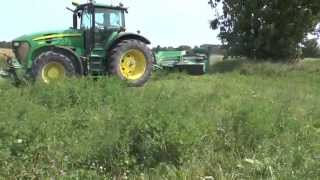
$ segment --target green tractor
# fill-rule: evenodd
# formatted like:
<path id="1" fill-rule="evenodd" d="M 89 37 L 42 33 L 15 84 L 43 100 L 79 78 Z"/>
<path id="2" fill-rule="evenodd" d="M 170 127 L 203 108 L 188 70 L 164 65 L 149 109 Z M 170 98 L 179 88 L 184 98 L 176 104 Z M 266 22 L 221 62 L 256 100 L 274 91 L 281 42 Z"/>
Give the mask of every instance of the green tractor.
<path id="1" fill-rule="evenodd" d="M 115 75 L 129 84 L 133 86 L 142 86 L 150 78 L 155 60 L 152 52 L 148 47 L 150 41 L 144 37 L 138 34 L 126 32 L 125 23 L 125 14 L 128 10 L 121 5 L 117 6 L 112 6 L 91 2 L 83 4 L 72 3 L 76 8 L 73 10 L 69 8 L 73 13 L 73 27 L 68 30 L 38 33 L 22 36 L 12 41 L 12 47 L 16 57 L 16 61 L 12 60 L 8 61 L 11 68 L 8 72 L 15 74 L 18 67 L 20 65 L 24 75 L 33 79 L 41 81 L 45 83 L 51 83 L 69 77 L 75 77 L 89 75 L 97 76 L 102 75 Z"/>

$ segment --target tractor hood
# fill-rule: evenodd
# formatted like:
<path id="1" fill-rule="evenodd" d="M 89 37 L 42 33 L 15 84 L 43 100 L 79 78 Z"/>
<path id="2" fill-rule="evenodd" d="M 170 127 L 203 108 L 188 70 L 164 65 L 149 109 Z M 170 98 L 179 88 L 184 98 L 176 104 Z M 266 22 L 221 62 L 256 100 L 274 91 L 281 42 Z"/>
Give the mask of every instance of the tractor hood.
<path id="1" fill-rule="evenodd" d="M 30 68 L 32 65 L 34 59 L 37 54 L 35 52 L 39 49 L 44 47 L 53 46 L 64 46 L 75 47 L 76 51 L 79 55 L 83 54 L 82 50 L 83 44 L 83 34 L 81 31 L 73 29 L 69 29 L 67 30 L 63 30 L 51 31 L 41 32 L 24 35 L 13 40 L 12 47 L 19 62 L 26 68 Z"/>
<path id="2" fill-rule="evenodd" d="M 81 36 L 81 34 L 79 31 L 72 29 L 67 29 L 69 30 L 64 30 L 48 31 L 40 32 L 29 34 L 23 35 L 13 40 L 14 41 L 26 41 L 30 42 L 33 41 L 37 41 L 51 39 L 59 38 L 70 37 Z"/>

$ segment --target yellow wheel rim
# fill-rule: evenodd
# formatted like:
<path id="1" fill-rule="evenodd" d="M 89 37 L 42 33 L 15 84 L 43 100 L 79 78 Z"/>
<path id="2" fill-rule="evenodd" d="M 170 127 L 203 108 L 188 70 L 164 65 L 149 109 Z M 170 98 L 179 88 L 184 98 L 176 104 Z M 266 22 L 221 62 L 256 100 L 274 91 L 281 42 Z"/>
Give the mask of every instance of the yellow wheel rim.
<path id="1" fill-rule="evenodd" d="M 127 51 L 121 58 L 120 63 L 120 71 L 123 77 L 127 79 L 128 80 L 137 80 L 141 78 L 145 73 L 147 66 L 147 61 L 145 55 L 139 50 L 138 50 L 135 49 Z"/>
<path id="2" fill-rule="evenodd" d="M 41 77 L 44 82 L 48 84 L 54 81 L 56 81 L 64 79 L 66 75 L 65 74 L 65 69 L 63 65 L 59 63 L 53 62 L 47 64 L 43 67 Z"/>

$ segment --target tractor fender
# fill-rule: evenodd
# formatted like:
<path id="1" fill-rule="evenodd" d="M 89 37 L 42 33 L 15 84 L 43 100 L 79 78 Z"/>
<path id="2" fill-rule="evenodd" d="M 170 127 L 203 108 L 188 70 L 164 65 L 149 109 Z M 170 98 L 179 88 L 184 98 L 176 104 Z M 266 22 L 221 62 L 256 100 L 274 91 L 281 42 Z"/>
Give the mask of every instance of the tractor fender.
<path id="1" fill-rule="evenodd" d="M 60 53 L 68 57 L 73 61 L 71 62 L 75 65 L 76 73 L 79 75 L 83 75 L 84 73 L 84 69 L 83 64 L 80 58 L 76 55 L 72 49 L 67 47 L 61 46 L 47 46 L 38 49 L 34 52 L 32 56 L 33 58 L 34 59 L 42 53 L 48 51 L 52 51 L 58 53 Z"/>
<path id="2" fill-rule="evenodd" d="M 131 33 L 127 33 L 121 32 L 123 33 L 120 33 L 116 39 L 111 43 L 107 49 L 108 50 L 113 49 L 113 47 L 114 47 L 120 42 L 124 40 L 131 39 L 135 39 L 141 41 L 146 44 L 148 45 L 151 44 L 151 41 L 150 41 L 146 38 L 138 34 Z"/>

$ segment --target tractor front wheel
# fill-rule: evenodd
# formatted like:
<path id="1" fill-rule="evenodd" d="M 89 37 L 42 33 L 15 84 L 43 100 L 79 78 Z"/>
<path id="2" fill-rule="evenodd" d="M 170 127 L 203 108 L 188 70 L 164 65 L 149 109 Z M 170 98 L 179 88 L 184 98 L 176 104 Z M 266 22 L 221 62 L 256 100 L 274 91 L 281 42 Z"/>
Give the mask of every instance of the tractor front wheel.
<path id="1" fill-rule="evenodd" d="M 127 81 L 129 85 L 134 86 L 141 86 L 147 82 L 150 79 L 152 71 L 152 66 L 154 61 L 154 57 L 151 50 L 147 46 L 146 44 L 138 40 L 131 39 L 133 40 L 125 40 L 117 44 L 110 52 L 110 56 L 109 61 L 110 61 L 109 68 L 109 72 L 117 76 L 121 79 Z"/>
<path id="2" fill-rule="evenodd" d="M 50 52 L 45 52 L 38 56 L 38 57 L 34 62 L 33 66 L 32 67 L 32 75 L 34 79 L 39 80 L 47 84 L 65 79 L 66 77 L 70 77 L 76 75 L 75 67 L 74 66 L 71 60 L 66 56 L 55 52 L 49 51 Z"/>

